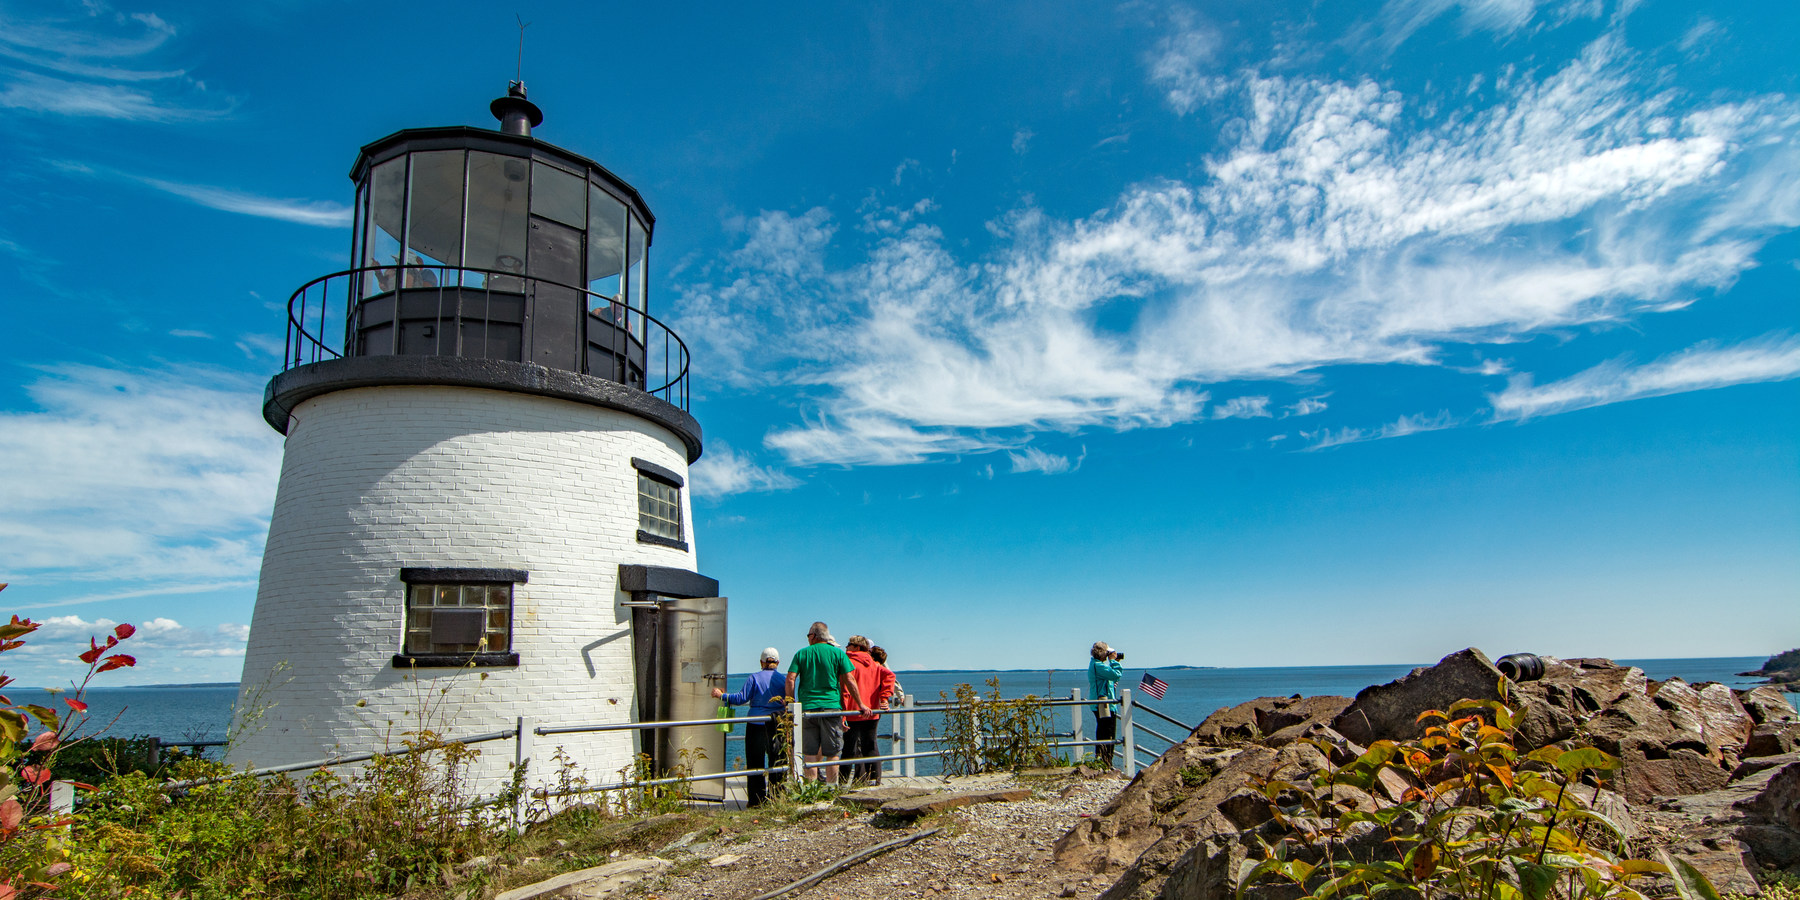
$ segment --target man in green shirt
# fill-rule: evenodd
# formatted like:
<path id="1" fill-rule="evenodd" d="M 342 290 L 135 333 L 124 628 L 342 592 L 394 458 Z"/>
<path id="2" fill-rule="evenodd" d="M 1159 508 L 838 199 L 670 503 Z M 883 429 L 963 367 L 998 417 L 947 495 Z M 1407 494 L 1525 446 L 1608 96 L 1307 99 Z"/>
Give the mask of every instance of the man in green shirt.
<path id="1" fill-rule="evenodd" d="M 858 685 L 851 675 L 854 667 L 847 654 L 832 641 L 826 623 L 815 621 L 808 630 L 808 647 L 792 655 L 787 677 L 787 694 L 798 699 L 807 715 L 802 725 L 802 751 L 808 763 L 835 762 L 842 753 L 844 724 L 842 715 L 815 717 L 809 714 L 816 710 L 835 711 L 840 709 L 841 697 L 846 693 L 855 700 L 859 715 L 869 715 L 870 711 Z M 832 765 L 813 770 L 819 780 L 836 784 L 836 767 Z"/>

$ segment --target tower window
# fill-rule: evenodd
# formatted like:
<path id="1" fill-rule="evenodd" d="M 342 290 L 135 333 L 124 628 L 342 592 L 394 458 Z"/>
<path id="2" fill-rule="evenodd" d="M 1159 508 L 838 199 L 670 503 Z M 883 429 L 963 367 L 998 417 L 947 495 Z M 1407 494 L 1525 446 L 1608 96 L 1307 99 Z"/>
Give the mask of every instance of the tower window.
<path id="1" fill-rule="evenodd" d="M 639 518 L 638 541 L 669 546 L 684 550 L 688 549 L 683 532 L 681 495 L 683 480 L 676 472 L 634 457 L 631 461 L 637 472 Z"/>
<path id="2" fill-rule="evenodd" d="M 526 573 L 520 570 L 486 569 L 410 568 L 401 570 L 405 591 L 404 633 L 402 651 L 394 657 L 396 666 L 485 665 L 517 665 L 518 657 L 511 648 L 514 584 L 526 582 Z"/>

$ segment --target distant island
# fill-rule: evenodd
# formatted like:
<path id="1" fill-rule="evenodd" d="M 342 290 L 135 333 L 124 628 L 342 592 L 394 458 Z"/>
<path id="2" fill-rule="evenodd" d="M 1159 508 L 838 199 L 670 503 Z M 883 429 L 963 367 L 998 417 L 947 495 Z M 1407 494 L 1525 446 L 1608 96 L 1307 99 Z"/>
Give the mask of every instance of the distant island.
<path id="1" fill-rule="evenodd" d="M 1757 670 L 1739 673 L 1744 676 L 1760 676 L 1766 678 L 1766 684 L 1774 685 L 1787 692 L 1800 692 L 1800 648 L 1795 648 L 1772 656 Z"/>

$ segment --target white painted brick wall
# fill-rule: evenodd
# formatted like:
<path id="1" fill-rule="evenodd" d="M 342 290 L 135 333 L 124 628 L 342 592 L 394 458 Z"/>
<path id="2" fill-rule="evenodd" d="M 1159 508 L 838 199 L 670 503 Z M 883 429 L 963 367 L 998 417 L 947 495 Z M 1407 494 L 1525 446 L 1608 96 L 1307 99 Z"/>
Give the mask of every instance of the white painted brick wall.
<path id="1" fill-rule="evenodd" d="M 630 615 L 616 584 L 621 562 L 695 569 L 688 490 L 681 491 L 689 551 L 639 543 L 635 456 L 685 474 L 683 443 L 662 427 L 622 412 L 531 395 L 456 387 L 401 386 L 341 390 L 304 402 L 293 413 L 267 542 L 239 697 L 241 729 L 228 757 L 232 765 L 277 765 L 399 745 L 406 733 L 425 727 L 452 738 L 510 728 L 520 715 L 555 724 L 622 722 L 636 719 Z M 521 655 L 518 668 L 396 670 L 391 661 L 401 644 L 404 603 L 400 569 L 407 566 L 516 568 L 529 571 L 529 582 L 515 587 L 513 650 Z M 532 780 L 550 777 L 550 752 L 562 744 L 595 782 L 610 782 L 636 751 L 631 732 L 537 738 Z M 489 788 L 506 775 L 514 747 L 507 741 L 482 744 L 477 776 Z"/>

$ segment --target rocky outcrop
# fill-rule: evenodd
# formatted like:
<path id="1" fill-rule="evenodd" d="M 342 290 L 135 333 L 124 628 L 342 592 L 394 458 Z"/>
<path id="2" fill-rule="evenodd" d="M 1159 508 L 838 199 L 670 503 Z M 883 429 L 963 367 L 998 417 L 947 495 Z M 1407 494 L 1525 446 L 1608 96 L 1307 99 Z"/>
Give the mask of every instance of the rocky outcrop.
<path id="1" fill-rule="evenodd" d="M 1594 791 L 1590 804 L 1646 848 L 1668 850 L 1706 872 L 1720 889 L 1754 893 L 1761 869 L 1800 870 L 1800 717 L 1779 692 L 1765 687 L 1739 693 L 1721 684 L 1649 680 L 1641 670 L 1600 659 L 1546 660 L 1543 680 L 1505 685 L 1511 704 L 1520 711 L 1516 737 L 1522 752 L 1563 741 L 1597 746 L 1622 760 L 1611 785 Z M 1055 846 L 1058 865 L 1079 872 L 1115 876 L 1102 900 L 1230 898 L 1242 862 L 1262 840 L 1280 836 L 1261 785 L 1275 779 L 1310 790 L 1313 774 L 1354 759 L 1373 741 L 1410 739 L 1423 733 L 1416 717 L 1426 709 L 1445 709 L 1459 699 L 1500 699 L 1503 679 L 1485 655 L 1471 647 L 1351 698 L 1262 698 L 1217 711 L 1154 764 L 1143 770 L 1106 809 L 1072 829 Z M 1402 802 L 1414 785 L 1400 772 L 1385 770 L 1367 790 L 1337 785 L 1334 799 L 1370 810 Z M 1388 847 L 1372 826 L 1347 837 L 1338 851 L 1378 858 Z M 1299 892 L 1268 885 L 1248 892 L 1266 900 L 1286 900 Z"/>
<path id="2" fill-rule="evenodd" d="M 1419 668 L 1393 682 L 1364 689 L 1346 709 L 1333 720 L 1332 727 L 1348 739 L 1365 745 L 1379 738 L 1404 739 L 1418 737 L 1425 727 L 1416 720 L 1420 714 L 1431 709 L 1445 710 L 1460 699 L 1500 700 L 1499 685 L 1504 679 L 1500 672 L 1480 650 L 1469 648 L 1446 657 L 1435 666 Z"/>

